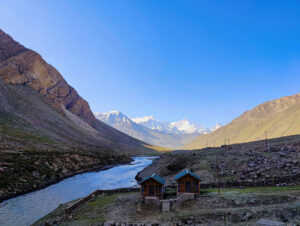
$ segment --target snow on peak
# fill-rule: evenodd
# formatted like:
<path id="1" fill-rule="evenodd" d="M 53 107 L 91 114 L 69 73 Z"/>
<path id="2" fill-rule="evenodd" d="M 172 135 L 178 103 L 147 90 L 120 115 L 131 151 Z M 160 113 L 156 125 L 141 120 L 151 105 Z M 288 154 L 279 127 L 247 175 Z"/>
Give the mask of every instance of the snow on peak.
<path id="1" fill-rule="evenodd" d="M 155 120 L 153 116 L 153 115 L 149 116 L 145 116 L 141 117 L 131 118 L 131 120 L 139 124 L 142 123 L 143 123 L 147 122 L 151 120 Z"/>
<path id="2" fill-rule="evenodd" d="M 189 121 L 185 117 L 181 120 L 172 122 L 160 121 L 155 119 L 153 115 L 133 118 L 130 118 L 119 111 L 113 110 L 105 113 L 95 113 L 95 117 L 106 123 L 110 125 L 121 124 L 125 124 L 129 125 L 135 123 L 146 127 L 150 129 L 155 130 L 166 133 L 183 134 L 191 134 L 195 133 L 202 134 L 206 134 L 212 132 L 223 126 L 218 123 L 214 127 L 210 129 L 203 127 L 199 127 Z"/>
<path id="3" fill-rule="evenodd" d="M 211 132 L 213 132 L 223 126 L 219 123 L 218 122 L 215 126 L 210 129 Z"/>
<path id="4" fill-rule="evenodd" d="M 100 120 L 110 125 L 112 125 L 116 123 L 121 123 L 130 124 L 130 119 L 125 115 L 121 112 L 116 110 L 114 110 L 104 113 L 95 113 L 95 117 Z"/>
<path id="5" fill-rule="evenodd" d="M 170 124 L 172 128 L 175 128 L 182 133 L 190 134 L 193 133 L 197 132 L 197 130 L 196 126 L 186 119 L 184 117 L 183 119 L 179 121 L 171 122 Z"/>
<path id="6" fill-rule="evenodd" d="M 152 115 L 150 116 L 146 116 L 138 118 L 132 118 L 130 119 L 138 124 L 139 124 L 151 129 L 156 130 L 167 133 L 183 134 L 187 134 L 198 133 L 198 128 L 193 124 L 185 118 L 179 121 L 172 122 L 168 122 L 156 120 Z"/>

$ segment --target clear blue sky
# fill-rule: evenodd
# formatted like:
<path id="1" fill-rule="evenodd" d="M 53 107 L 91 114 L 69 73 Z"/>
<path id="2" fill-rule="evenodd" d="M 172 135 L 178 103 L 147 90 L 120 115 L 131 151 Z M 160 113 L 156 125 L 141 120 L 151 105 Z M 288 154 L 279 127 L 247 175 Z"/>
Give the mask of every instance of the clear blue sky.
<path id="1" fill-rule="evenodd" d="M 193 122 L 209 127 L 218 122 L 227 123 L 244 112 L 265 101 L 300 92 L 300 1 L 259 0 L 255 1 L 240 0 L 232 1 L 144 0 L 104 0 L 100 1 L 78 0 L 51 0 L 47 1 L 35 0 L 0 0 L 0 27 L 24 45 L 40 53 L 46 61 L 56 67 L 70 84 L 77 89 L 80 95 L 88 101 L 93 111 L 102 112 L 114 109 L 119 110 L 130 116 L 154 115 L 157 119 L 171 121 L 185 117 Z"/>

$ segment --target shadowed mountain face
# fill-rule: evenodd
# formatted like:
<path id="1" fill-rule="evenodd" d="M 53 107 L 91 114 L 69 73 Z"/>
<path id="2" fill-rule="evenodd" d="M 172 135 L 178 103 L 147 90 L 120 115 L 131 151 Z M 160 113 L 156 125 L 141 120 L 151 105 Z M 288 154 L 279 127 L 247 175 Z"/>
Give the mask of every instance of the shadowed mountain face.
<path id="1" fill-rule="evenodd" d="M 158 153 L 147 144 L 129 136 L 97 120 L 91 111 L 88 103 L 78 95 L 75 89 L 71 87 L 67 83 L 55 68 L 45 62 L 40 55 L 24 47 L 0 30 L 0 154 L 0 200 L 43 187 L 69 176 L 86 171 L 99 169 L 104 166 L 132 161 L 129 156 L 144 154 L 154 154 Z"/>
<path id="2" fill-rule="evenodd" d="M 15 85 L 18 84 L 23 84 L 32 88 L 45 97 L 46 101 L 52 105 L 57 110 L 63 114 L 63 106 L 68 110 L 81 118 L 91 126 L 95 123 L 95 119 L 90 110 L 88 103 L 80 97 L 76 91 L 70 86 L 67 83 L 55 68 L 45 62 L 39 54 L 33 51 L 28 49 L 16 42 L 9 36 L 0 30 L 0 78 L 4 80 L 7 83 Z"/>
<path id="3" fill-rule="evenodd" d="M 124 134 L 97 120 L 91 111 L 88 103 L 78 95 L 77 91 L 67 84 L 67 83 L 56 69 L 45 62 L 39 54 L 26 48 L 12 39 L 12 38 L 0 30 L 0 79 L 8 84 L 15 85 L 22 85 L 33 89 L 36 93 L 42 97 L 44 101 L 52 106 L 56 111 L 70 120 L 82 129 L 84 128 L 83 133 L 87 130 L 92 131 L 94 142 L 96 144 L 103 147 L 117 149 L 120 151 L 137 153 L 139 152 L 144 153 L 145 151 L 154 152 L 150 149 L 145 147 L 145 143 Z M 36 112 L 31 112 L 33 116 Z M 47 111 L 43 113 L 47 115 Z"/>
<path id="4" fill-rule="evenodd" d="M 246 112 L 225 126 L 222 127 L 210 134 L 204 135 L 197 138 L 189 144 L 184 147 L 187 149 L 196 149 L 206 147 L 207 143 L 212 147 L 215 140 L 216 146 L 219 146 L 229 142 L 232 144 L 235 143 L 240 143 L 265 139 L 266 134 L 268 138 L 274 138 L 293 135 L 300 134 L 300 94 L 296 94 L 296 95 L 284 97 L 263 103 L 251 110 Z"/>

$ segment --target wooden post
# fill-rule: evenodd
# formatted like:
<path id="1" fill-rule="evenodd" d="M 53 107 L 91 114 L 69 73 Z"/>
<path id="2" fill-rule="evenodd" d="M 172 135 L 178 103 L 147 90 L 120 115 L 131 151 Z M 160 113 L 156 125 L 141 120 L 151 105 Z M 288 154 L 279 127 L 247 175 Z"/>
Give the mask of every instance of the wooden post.
<path id="1" fill-rule="evenodd" d="M 220 187 L 219 180 L 218 167 L 218 161 L 216 157 L 216 173 L 217 181 L 218 195 L 220 195 Z"/>
<path id="2" fill-rule="evenodd" d="M 268 144 L 267 135 L 267 131 L 265 131 L 265 143 L 266 153 L 268 150 Z"/>

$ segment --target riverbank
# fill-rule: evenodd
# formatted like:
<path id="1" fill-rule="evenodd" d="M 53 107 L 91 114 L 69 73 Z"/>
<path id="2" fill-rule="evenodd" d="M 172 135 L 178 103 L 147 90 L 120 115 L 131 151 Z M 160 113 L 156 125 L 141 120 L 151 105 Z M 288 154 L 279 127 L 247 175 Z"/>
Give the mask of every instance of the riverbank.
<path id="1" fill-rule="evenodd" d="M 82 173 L 107 169 L 120 164 L 125 164 L 131 162 L 132 158 L 126 155 L 117 155 L 112 153 L 102 154 L 104 153 L 99 154 L 95 151 L 82 151 L 72 152 L 68 151 L 64 152 L 63 151 L 57 152 L 47 152 L 29 151 L 21 153 L 15 152 L 2 152 L 0 154 L 0 203 L 5 200 L 29 193 L 33 191 L 39 190 L 78 174 Z"/>
<path id="2" fill-rule="evenodd" d="M 100 166 L 98 167 L 96 166 L 92 168 L 87 169 L 78 171 L 70 174 L 65 175 L 59 178 L 57 178 L 51 181 L 45 182 L 33 188 L 29 188 L 26 190 L 22 191 L 12 194 L 5 195 L 0 198 L 0 203 L 6 200 L 20 196 L 31 192 L 40 190 L 49 186 L 57 183 L 65 179 L 72 177 L 76 175 L 82 174 L 84 173 L 97 171 L 106 170 L 119 165 L 121 164 L 114 164 L 116 165 Z"/>
<path id="3" fill-rule="evenodd" d="M 133 161 L 128 164 L 123 164 L 115 166 L 105 170 L 96 171 L 79 174 L 61 181 L 57 183 L 40 190 L 36 191 L 7 200 L 0 203 L 0 225 L 12 225 L 17 226 L 30 225 L 59 206 L 60 204 L 69 202 L 73 200 L 77 200 L 87 196 L 97 190 L 103 190 L 123 188 L 127 188 L 136 185 L 135 177 L 137 173 L 147 166 L 150 165 L 155 157 L 133 157 Z"/>
<path id="4" fill-rule="evenodd" d="M 289 187 L 274 187 L 262 188 L 240 189 L 222 189 L 219 197 L 214 189 L 202 190 L 202 194 L 198 196 L 195 200 L 186 201 L 172 207 L 172 211 L 168 212 L 161 212 L 161 207 L 145 205 L 140 202 L 140 197 L 138 192 L 132 192 L 112 194 L 105 194 L 94 196 L 87 202 L 67 215 L 64 210 L 70 203 L 59 206 L 56 210 L 37 221 L 34 225 L 44 225 L 46 222 L 50 224 L 54 223 L 66 225 L 103 225 L 106 221 L 106 225 L 136 224 L 145 225 L 167 225 L 185 225 L 190 224 L 213 225 L 222 225 L 226 224 L 235 225 L 257 225 L 258 221 L 262 220 L 275 221 L 280 225 L 286 223 L 300 223 L 299 215 L 300 207 L 300 186 L 293 186 Z"/>

